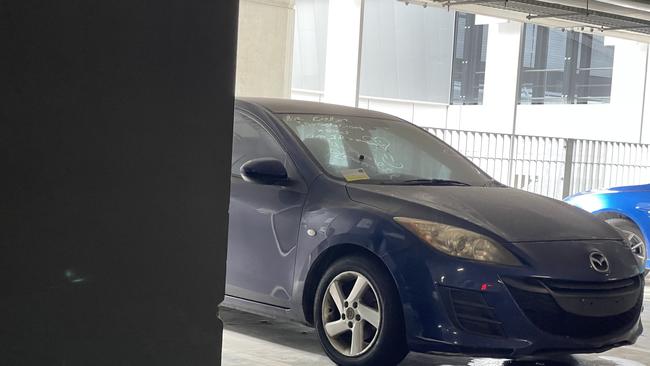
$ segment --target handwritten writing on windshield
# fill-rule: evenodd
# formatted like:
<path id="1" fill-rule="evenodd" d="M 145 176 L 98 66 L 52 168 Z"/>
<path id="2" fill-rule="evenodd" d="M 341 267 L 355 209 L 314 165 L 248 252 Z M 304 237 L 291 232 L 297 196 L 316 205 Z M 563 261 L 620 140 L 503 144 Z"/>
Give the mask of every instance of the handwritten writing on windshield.
<path id="1" fill-rule="evenodd" d="M 390 171 L 404 169 L 404 163 L 397 160 L 391 151 L 391 141 L 381 136 L 373 135 L 373 131 L 352 123 L 346 118 L 335 116 L 311 115 L 286 115 L 283 120 L 296 126 L 296 130 L 301 139 L 312 138 L 319 138 L 327 141 L 330 148 L 330 164 L 335 165 L 342 165 L 347 166 L 350 158 L 357 164 L 370 168 L 376 168 L 383 171 Z M 367 156 L 359 151 L 371 151 L 372 156 Z"/>

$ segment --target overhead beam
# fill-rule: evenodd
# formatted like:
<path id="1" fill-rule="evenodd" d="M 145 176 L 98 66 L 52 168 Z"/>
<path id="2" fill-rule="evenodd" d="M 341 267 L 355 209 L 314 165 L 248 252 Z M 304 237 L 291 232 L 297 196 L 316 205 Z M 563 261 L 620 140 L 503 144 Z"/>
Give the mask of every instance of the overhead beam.
<path id="1" fill-rule="evenodd" d="M 412 4 L 424 6 L 425 7 L 429 5 L 436 5 L 446 7 L 465 5 L 479 5 L 489 3 L 501 2 L 505 4 L 510 0 L 457 0 L 453 1 L 447 0 L 396 0 L 402 2 L 408 5 Z"/>
<path id="2" fill-rule="evenodd" d="M 606 31 L 626 30 L 642 29 L 649 28 L 650 28 L 650 24 L 646 25 L 629 26 L 613 27 L 602 27 L 598 28 L 601 32 Z"/>
<path id="3" fill-rule="evenodd" d="M 549 18 L 561 18 L 567 16 L 581 15 L 585 15 L 587 16 L 591 14 L 591 13 L 587 11 L 588 12 L 569 12 L 550 14 L 536 15 L 532 15 L 530 14 L 526 16 L 526 19 L 530 20 L 534 19 Z"/>
<path id="4" fill-rule="evenodd" d="M 501 2 L 505 4 L 509 1 L 507 0 L 456 0 L 452 2 L 448 0 L 445 5 L 445 6 L 466 5 L 478 5 L 488 3 Z"/>

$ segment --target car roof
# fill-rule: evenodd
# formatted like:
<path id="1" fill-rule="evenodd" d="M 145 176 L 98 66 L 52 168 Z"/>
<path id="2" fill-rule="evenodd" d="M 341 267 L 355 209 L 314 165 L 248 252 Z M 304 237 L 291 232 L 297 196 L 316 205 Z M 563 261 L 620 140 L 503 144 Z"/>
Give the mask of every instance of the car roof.
<path id="1" fill-rule="evenodd" d="M 263 107 L 276 114 L 304 114 L 331 115 L 355 117 L 384 119 L 387 120 L 400 120 L 396 117 L 385 113 L 358 108 L 339 105 L 315 102 L 275 98 L 250 98 L 237 98 L 238 101 L 257 105 Z"/>

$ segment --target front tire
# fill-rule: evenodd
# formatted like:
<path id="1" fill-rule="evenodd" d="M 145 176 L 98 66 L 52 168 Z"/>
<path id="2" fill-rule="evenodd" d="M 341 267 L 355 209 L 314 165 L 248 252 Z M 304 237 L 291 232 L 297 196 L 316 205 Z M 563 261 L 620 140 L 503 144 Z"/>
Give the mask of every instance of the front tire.
<path id="1" fill-rule="evenodd" d="M 314 305 L 314 319 L 321 343 L 326 353 L 336 364 L 345 366 L 378 365 L 397 365 L 408 353 L 405 338 L 401 302 L 392 278 L 382 265 L 368 258 L 360 256 L 341 258 L 331 265 L 322 277 L 317 290 Z"/>

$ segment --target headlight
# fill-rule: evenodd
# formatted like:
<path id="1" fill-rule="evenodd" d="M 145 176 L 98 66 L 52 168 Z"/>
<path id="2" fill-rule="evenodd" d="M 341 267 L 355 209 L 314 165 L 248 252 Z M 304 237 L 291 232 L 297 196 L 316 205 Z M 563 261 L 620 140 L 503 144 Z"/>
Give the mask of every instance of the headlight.
<path id="1" fill-rule="evenodd" d="M 453 226 L 418 219 L 402 217 L 395 217 L 394 220 L 403 226 L 437 250 L 449 255 L 473 260 L 508 265 L 518 266 L 522 264 L 514 255 L 501 246 L 490 239 L 480 234 Z"/>

